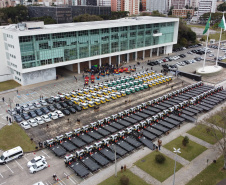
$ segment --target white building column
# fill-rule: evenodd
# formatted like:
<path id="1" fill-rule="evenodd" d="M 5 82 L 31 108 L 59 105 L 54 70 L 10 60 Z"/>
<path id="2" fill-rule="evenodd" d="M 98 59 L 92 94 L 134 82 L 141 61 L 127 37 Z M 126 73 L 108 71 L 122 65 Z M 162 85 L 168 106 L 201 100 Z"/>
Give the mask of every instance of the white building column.
<path id="1" fill-rule="evenodd" d="M 111 65 L 111 55 L 109 58 L 109 65 Z"/>
<path id="2" fill-rule="evenodd" d="M 91 61 L 89 61 L 89 69 L 91 69 Z"/>
<path id="3" fill-rule="evenodd" d="M 118 65 L 120 65 L 120 55 L 118 55 Z"/>
<path id="4" fill-rule="evenodd" d="M 80 63 L 76 64 L 78 65 L 78 74 L 80 74 Z"/>
<path id="5" fill-rule="evenodd" d="M 103 65 L 102 64 L 102 61 L 100 57 L 99 62 L 99 66 Z"/>
<path id="6" fill-rule="evenodd" d="M 129 53 L 127 53 L 127 63 L 129 63 Z"/>
<path id="7" fill-rule="evenodd" d="M 143 50 L 143 61 L 145 57 L 145 50 Z"/>
<path id="8" fill-rule="evenodd" d="M 159 48 L 157 48 L 157 56 L 159 56 Z"/>
<path id="9" fill-rule="evenodd" d="M 150 49 L 150 57 L 152 57 L 152 49 Z"/>
<path id="10" fill-rule="evenodd" d="M 137 50 L 135 53 L 135 61 L 137 61 Z"/>

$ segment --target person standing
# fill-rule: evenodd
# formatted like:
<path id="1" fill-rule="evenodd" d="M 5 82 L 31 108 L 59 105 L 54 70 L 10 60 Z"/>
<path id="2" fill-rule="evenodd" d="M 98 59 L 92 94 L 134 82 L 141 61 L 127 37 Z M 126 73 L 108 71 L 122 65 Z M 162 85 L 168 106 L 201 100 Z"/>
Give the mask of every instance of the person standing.
<path id="1" fill-rule="evenodd" d="M 9 123 L 12 123 L 12 121 L 10 117 L 7 119 L 9 119 Z"/>
<path id="2" fill-rule="evenodd" d="M 9 118 L 7 115 L 6 117 L 7 123 L 9 119 Z"/>
<path id="3" fill-rule="evenodd" d="M 121 166 L 121 174 L 123 171 L 123 166 Z"/>
<path id="4" fill-rule="evenodd" d="M 3 103 L 5 100 L 3 96 L 2 99 Z"/>
<path id="5" fill-rule="evenodd" d="M 163 140 L 158 139 L 158 145 L 159 151 L 161 149 L 162 141 Z"/>

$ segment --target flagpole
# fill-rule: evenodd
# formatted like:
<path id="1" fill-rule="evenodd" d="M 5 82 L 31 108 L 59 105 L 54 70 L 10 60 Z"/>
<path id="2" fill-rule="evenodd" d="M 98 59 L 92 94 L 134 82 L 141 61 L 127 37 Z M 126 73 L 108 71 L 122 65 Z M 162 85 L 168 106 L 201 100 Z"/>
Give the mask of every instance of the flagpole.
<path id="1" fill-rule="evenodd" d="M 219 41 L 218 50 L 216 60 L 216 67 L 218 63 L 219 52 L 221 40 L 222 32 L 222 27 L 221 29 Z M 224 11 L 223 13 L 223 18 L 224 16 Z"/>
<path id="2" fill-rule="evenodd" d="M 209 30 L 210 30 L 210 25 L 209 25 L 208 32 L 207 31 L 206 48 L 205 48 L 205 55 L 204 54 L 203 69 L 202 70 L 204 73 L 205 61 L 206 61 L 207 45 L 208 44 Z M 210 17 L 211 17 L 211 12 L 210 12 Z M 209 24 L 210 24 L 210 23 Z"/>

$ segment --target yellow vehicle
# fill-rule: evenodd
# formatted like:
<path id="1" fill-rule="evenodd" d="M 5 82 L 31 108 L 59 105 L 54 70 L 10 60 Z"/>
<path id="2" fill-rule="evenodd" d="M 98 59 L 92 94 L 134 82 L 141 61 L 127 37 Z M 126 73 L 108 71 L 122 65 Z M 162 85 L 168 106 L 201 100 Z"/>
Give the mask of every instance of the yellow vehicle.
<path id="1" fill-rule="evenodd" d="M 165 83 L 167 80 L 164 76 L 163 78 L 160 79 Z"/>
<path id="2" fill-rule="evenodd" d="M 82 102 L 78 105 L 81 107 L 82 107 L 82 109 L 85 109 L 83 110 L 88 109 L 88 104 L 86 103 L 82 103 Z"/>
<path id="3" fill-rule="evenodd" d="M 172 79 L 171 75 L 170 77 L 169 75 L 167 78 L 166 76 L 166 81 L 171 81 Z"/>
<path id="4" fill-rule="evenodd" d="M 159 84 L 162 84 L 163 82 L 163 81 L 160 77 L 158 80 Z"/>
<path id="5" fill-rule="evenodd" d="M 71 97 L 76 98 L 77 98 L 77 93 L 75 92 L 70 92 Z"/>
<path id="6" fill-rule="evenodd" d="M 123 95 L 123 97 L 126 96 L 126 92 L 124 91 L 120 91 L 122 97 Z"/>
<path id="7" fill-rule="evenodd" d="M 108 88 L 107 91 L 108 93 L 112 93 L 112 88 Z"/>
<path id="8" fill-rule="evenodd" d="M 107 95 L 108 94 L 108 90 L 105 89 L 101 91 L 104 93 L 102 94 Z"/>
<path id="9" fill-rule="evenodd" d="M 102 103 L 100 101 L 97 97 L 96 99 L 92 99 L 93 102 L 94 100 L 94 104 L 99 105 Z"/>
<path id="10" fill-rule="evenodd" d="M 65 99 L 70 100 L 71 100 L 71 98 L 70 94 L 65 94 Z"/>
<path id="11" fill-rule="evenodd" d="M 80 102 L 78 98 L 72 98 L 71 101 L 78 105 L 79 105 Z"/>
<path id="12" fill-rule="evenodd" d="M 114 100 L 118 99 L 117 98 L 116 94 L 112 93 L 111 95 L 110 93 L 110 97 Z"/>
<path id="13" fill-rule="evenodd" d="M 87 94 L 85 97 L 86 100 L 90 101 L 92 97 L 91 95 Z"/>
<path id="14" fill-rule="evenodd" d="M 161 77 L 164 77 L 162 73 L 159 73 L 160 78 Z"/>
<path id="15" fill-rule="evenodd" d="M 154 81 L 156 85 L 160 85 L 159 84 L 158 80 L 156 80 Z"/>
<path id="16" fill-rule="evenodd" d="M 98 91 L 99 89 L 98 85 L 95 85 L 94 88 L 95 91 Z"/>
<path id="17" fill-rule="evenodd" d="M 95 102 L 91 101 L 86 102 L 89 104 L 87 105 L 91 108 L 94 107 L 94 103 Z"/>
<path id="18" fill-rule="evenodd" d="M 103 88 L 108 88 L 108 83 L 104 83 Z"/>
<path id="19" fill-rule="evenodd" d="M 111 100 L 110 96 L 102 96 L 105 98 L 106 102 L 110 102 Z"/>
<path id="20" fill-rule="evenodd" d="M 83 96 L 84 94 L 84 92 L 80 90 L 79 92 L 78 90 L 78 94 L 79 96 Z"/>
<path id="21" fill-rule="evenodd" d="M 100 97 L 99 99 L 102 104 L 106 103 L 106 101 L 104 97 Z"/>
<path id="22" fill-rule="evenodd" d="M 84 89 L 83 92 L 84 90 L 84 94 L 89 94 L 89 89 Z"/>
<path id="23" fill-rule="evenodd" d="M 155 86 L 156 84 L 155 80 L 153 81 L 152 82 L 152 86 Z"/>
<path id="24" fill-rule="evenodd" d="M 121 96 L 121 93 L 120 92 L 116 92 L 117 99 L 118 98 L 122 97 Z"/>
<path id="25" fill-rule="evenodd" d="M 151 87 L 153 86 L 153 83 L 152 82 L 148 82 L 148 86 Z"/>
<path id="26" fill-rule="evenodd" d="M 97 97 L 97 93 L 92 93 L 90 94 L 92 98 L 96 98 Z"/>
<path id="27" fill-rule="evenodd" d="M 93 87 L 90 87 L 89 90 L 90 93 L 93 93 L 95 91 Z"/>
<path id="28" fill-rule="evenodd" d="M 102 97 L 103 92 L 102 91 L 98 91 L 97 94 L 98 97 Z"/>
<path id="29" fill-rule="evenodd" d="M 85 97 L 81 96 L 80 98 L 79 96 L 79 101 L 84 103 L 85 101 Z"/>
<path id="30" fill-rule="evenodd" d="M 117 92 L 116 87 L 112 87 L 112 92 Z"/>
<path id="31" fill-rule="evenodd" d="M 99 89 L 103 89 L 103 85 L 101 84 L 98 85 Z"/>

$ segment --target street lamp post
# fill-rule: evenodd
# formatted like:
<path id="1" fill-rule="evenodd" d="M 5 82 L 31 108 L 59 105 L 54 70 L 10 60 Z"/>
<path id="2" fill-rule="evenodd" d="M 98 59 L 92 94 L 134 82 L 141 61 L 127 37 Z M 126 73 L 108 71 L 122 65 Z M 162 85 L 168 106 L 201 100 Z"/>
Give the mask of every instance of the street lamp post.
<path id="1" fill-rule="evenodd" d="M 176 153 L 175 160 L 174 174 L 173 181 L 173 185 L 175 184 L 175 175 L 176 165 L 177 153 L 181 153 L 180 150 L 180 148 L 176 149 L 177 148 L 172 148 L 175 150 L 172 152 Z"/>

